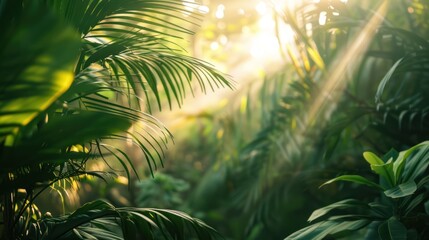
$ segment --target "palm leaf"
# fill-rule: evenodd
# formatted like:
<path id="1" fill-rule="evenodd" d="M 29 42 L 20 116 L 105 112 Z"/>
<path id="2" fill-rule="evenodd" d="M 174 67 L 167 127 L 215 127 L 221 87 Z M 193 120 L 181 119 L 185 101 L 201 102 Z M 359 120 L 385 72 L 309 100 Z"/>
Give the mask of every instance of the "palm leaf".
<path id="1" fill-rule="evenodd" d="M 145 103 L 148 107 L 154 98 L 148 96 L 151 90 L 159 107 L 165 95 L 170 105 L 174 101 L 181 102 L 185 96 L 185 86 L 195 79 L 204 91 L 207 86 L 230 86 L 228 79 L 208 64 L 177 52 L 181 49 L 172 41 L 192 32 L 186 26 L 193 17 L 181 17 L 185 9 L 182 2 L 174 1 L 124 0 L 101 0 L 63 1 L 48 0 L 44 1 L 17 1 L 17 5 L 7 1 L 0 4 L 0 20 L 7 33 L 0 38 L 2 45 L 8 47 L 0 54 L 11 61 L 0 64 L 0 71 L 6 77 L 0 86 L 3 101 L 0 105 L 0 134 L 2 145 L 0 168 L 2 192 L 16 202 L 7 202 L 4 224 L 9 238 L 94 238 L 114 239 L 147 237 L 156 239 L 160 234 L 167 239 L 180 239 L 193 228 L 199 239 L 209 239 L 214 231 L 197 220 L 178 212 L 147 209 L 115 209 L 106 203 L 97 203 L 87 206 L 71 215 L 53 219 L 33 221 L 34 199 L 55 182 L 65 179 L 77 178 L 83 175 L 103 176 L 97 172 L 86 171 L 86 162 L 99 156 L 107 162 L 105 156 L 111 156 L 123 166 L 128 177 L 137 172 L 131 160 L 122 149 L 103 143 L 105 139 L 126 141 L 131 138 L 141 149 L 151 167 L 162 159 L 167 142 L 171 135 L 161 124 L 141 107 L 141 95 L 145 95 Z M 129 129 L 132 123 L 141 123 L 135 125 L 141 133 L 130 133 Z M 24 198 L 16 198 L 18 189 L 26 189 Z M 108 223 L 117 226 L 111 229 L 101 228 L 99 224 Z M 158 88 L 165 89 L 163 95 L 159 93 Z M 157 228 L 157 233 L 150 232 Z"/>
<path id="2" fill-rule="evenodd" d="M 148 208 L 116 208 L 104 201 L 99 200 L 85 204 L 70 215 L 57 218 L 48 218 L 40 220 L 39 225 L 41 226 L 39 230 L 44 239 L 75 239 L 82 235 L 87 239 L 91 238 L 98 239 L 139 239 L 144 236 L 147 239 L 185 239 L 185 237 L 194 235 L 199 239 L 216 239 L 220 238 L 217 232 L 199 220 L 191 217 L 179 211 Z"/>
<path id="3" fill-rule="evenodd" d="M 180 53 L 180 49 L 172 49 L 168 46 L 178 46 L 170 38 L 180 38 L 184 35 L 192 34 L 186 26 L 192 23 L 192 17 L 186 17 L 182 14 L 188 11 L 180 1 L 162 1 L 136 0 L 117 1 L 97 0 L 87 1 L 50 1 L 51 6 L 56 10 L 58 14 L 63 15 L 79 29 L 86 43 L 78 67 L 78 73 L 93 64 L 98 64 L 110 70 L 110 75 L 116 82 L 116 86 L 127 87 L 136 96 L 143 94 L 146 100 L 145 104 L 150 113 L 152 107 L 150 103 L 153 99 L 148 95 L 152 92 L 159 109 L 161 109 L 161 94 L 158 88 L 161 86 L 167 98 L 167 101 L 171 109 L 173 99 L 180 106 L 185 96 L 185 90 L 182 79 L 186 79 L 189 83 L 195 78 L 202 90 L 206 90 L 206 81 L 212 90 L 214 85 L 231 87 L 229 80 L 222 74 L 206 63 Z M 191 84 L 189 89 L 193 90 Z"/>

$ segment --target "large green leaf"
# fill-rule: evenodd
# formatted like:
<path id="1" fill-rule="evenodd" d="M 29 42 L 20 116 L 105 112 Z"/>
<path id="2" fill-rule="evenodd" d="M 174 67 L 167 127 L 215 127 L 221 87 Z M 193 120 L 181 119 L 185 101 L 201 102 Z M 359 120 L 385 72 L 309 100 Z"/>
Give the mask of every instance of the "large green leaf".
<path id="1" fill-rule="evenodd" d="M 384 185 L 383 182 L 381 182 L 382 186 L 385 188 L 395 186 L 396 182 L 393 169 L 393 163 L 394 162 L 390 161 L 386 163 L 381 165 L 371 165 L 371 170 L 372 170 L 385 180 L 387 182 L 388 186 L 383 186 Z"/>
<path id="2" fill-rule="evenodd" d="M 130 126 L 131 128 L 131 123 L 128 119 L 115 115 L 102 112 L 81 111 L 73 114 L 57 117 L 53 116 L 51 121 L 44 125 L 44 127 L 29 139 L 27 144 L 36 145 L 61 149 L 62 148 L 76 144 L 89 142 L 90 140 L 106 137 L 119 132 L 126 132 Z"/>
<path id="3" fill-rule="evenodd" d="M 423 177 L 429 165 L 429 141 L 426 141 L 413 147 L 404 153 L 404 159 L 405 157 L 407 162 L 405 165 L 403 175 L 403 181 L 414 181 L 418 179 Z"/>
<path id="4" fill-rule="evenodd" d="M 364 159 L 371 165 L 383 165 L 385 162 L 376 155 L 374 153 L 370 152 L 364 152 L 363 155 Z"/>
<path id="5" fill-rule="evenodd" d="M 393 218 L 391 218 L 379 226 L 378 231 L 380 239 L 385 240 L 406 240 L 407 238 L 407 230 L 405 226 L 399 221 Z"/>
<path id="6" fill-rule="evenodd" d="M 394 163 L 393 169 L 395 173 L 397 180 L 407 181 L 412 180 L 413 182 L 415 178 L 420 175 L 421 171 L 425 171 L 425 163 L 428 163 L 429 161 L 424 149 L 427 149 L 429 145 L 429 141 L 425 141 L 414 146 L 406 150 L 400 152 L 398 157 Z M 419 153 L 415 156 L 408 158 L 417 151 Z M 407 170 L 403 175 L 403 171 L 404 171 L 405 166 Z"/>
<path id="7" fill-rule="evenodd" d="M 377 90 L 375 97 L 375 102 L 380 104 L 382 95 L 387 84 L 391 79 L 399 65 L 400 65 L 403 59 L 399 59 L 389 70 L 381 81 Z"/>
<path id="8" fill-rule="evenodd" d="M 326 236 L 331 235 L 339 234 L 345 232 L 356 231 L 366 226 L 371 223 L 371 220 L 365 219 L 360 219 L 353 221 L 324 221 L 311 225 L 296 232 L 292 234 L 285 238 L 285 240 L 306 240 L 310 239 L 315 240 L 323 240 Z"/>
<path id="9" fill-rule="evenodd" d="M 368 205 L 364 203 L 354 199 L 347 199 L 329 205 L 314 211 L 309 218 L 308 221 L 311 222 L 317 219 L 326 215 L 330 212 L 334 210 L 340 209 L 341 210 L 348 209 L 357 210 L 363 208 L 368 208 Z"/>
<path id="10" fill-rule="evenodd" d="M 388 160 L 390 161 L 385 162 L 373 153 L 371 152 L 364 152 L 363 154 L 364 158 L 370 165 L 371 169 L 386 180 L 389 185 L 388 187 L 391 187 L 395 185 L 396 181 L 396 179 L 394 175 L 393 166 L 393 159 Z"/>
<path id="11" fill-rule="evenodd" d="M 429 216 L 429 200 L 425 202 L 424 205 L 426 214 L 428 214 Z"/>
<path id="12" fill-rule="evenodd" d="M 394 198 L 398 198 L 407 196 L 411 195 L 417 190 L 417 186 L 415 182 L 414 181 L 410 181 L 408 182 L 402 183 L 392 188 L 385 191 L 384 190 L 384 194 L 388 197 Z"/>
<path id="13" fill-rule="evenodd" d="M 383 189 L 380 185 L 375 183 L 371 181 L 366 178 L 359 175 L 343 175 L 330 180 L 326 182 L 319 187 L 338 181 L 348 181 L 360 184 L 363 184 L 379 190 L 383 190 Z"/>
<path id="14" fill-rule="evenodd" d="M 78 49 L 80 45 L 79 36 L 70 28 L 48 11 L 27 3 L 22 12 L 22 17 L 4 27 L 3 31 L 8 33 L 1 36 L 0 42 L 4 43 L 0 57 L 5 60 L 0 63 L 0 73 L 2 77 L 0 85 L 1 96 L 0 109 L 0 140 L 12 133 L 16 134 L 19 128 L 26 125 L 58 99 L 70 86 L 74 78 L 73 68 L 78 56 Z M 13 138 L 9 138 L 7 144 L 12 145 Z"/>

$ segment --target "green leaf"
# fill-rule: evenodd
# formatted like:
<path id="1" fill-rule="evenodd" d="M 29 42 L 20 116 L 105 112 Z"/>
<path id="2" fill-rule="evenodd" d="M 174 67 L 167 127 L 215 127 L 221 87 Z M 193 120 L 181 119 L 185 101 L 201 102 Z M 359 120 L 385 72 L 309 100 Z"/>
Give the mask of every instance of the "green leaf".
<path id="1" fill-rule="evenodd" d="M 388 187 L 392 187 L 395 186 L 396 182 L 394 175 L 393 168 L 393 163 L 392 161 L 388 162 L 388 163 L 380 165 L 371 165 L 371 169 L 376 173 L 386 180 L 388 184 Z"/>
<path id="2" fill-rule="evenodd" d="M 408 157 L 405 167 L 403 175 L 403 181 L 413 181 L 423 176 L 427 169 L 429 165 L 429 140 L 419 144 L 406 151 L 404 155 L 404 158 Z"/>
<path id="3" fill-rule="evenodd" d="M 403 201 L 405 202 L 404 206 L 405 210 L 403 210 L 405 216 L 409 215 L 409 213 L 410 213 L 417 207 L 425 200 L 425 195 L 426 194 L 422 193 L 418 195 L 414 197 L 415 196 L 409 196 L 410 200 L 407 202 Z"/>
<path id="4" fill-rule="evenodd" d="M 368 207 L 368 205 L 357 200 L 353 199 L 347 199 L 329 205 L 314 211 L 309 218 L 308 221 L 311 222 L 329 213 L 330 211 L 338 209 L 355 209 L 364 207 Z"/>
<path id="5" fill-rule="evenodd" d="M 391 149 L 385 154 L 384 154 L 382 158 L 383 162 L 387 162 L 391 159 L 393 159 L 394 162 L 397 158 L 398 158 L 399 154 L 395 149 Z"/>
<path id="6" fill-rule="evenodd" d="M 364 152 L 363 155 L 364 159 L 371 165 L 382 165 L 386 163 L 376 155 L 374 153 L 370 152 Z"/>
<path id="7" fill-rule="evenodd" d="M 76 217 L 80 215 L 84 215 L 94 210 L 114 210 L 115 208 L 114 206 L 107 202 L 102 200 L 97 200 L 90 202 L 86 203 L 82 206 L 73 212 L 69 217 L 70 218 Z"/>
<path id="8" fill-rule="evenodd" d="M 366 219 L 359 219 L 361 220 L 349 221 L 324 221 L 311 225 L 296 232 L 292 234 L 285 238 L 285 240 L 320 240 L 325 238 L 326 236 L 331 235 L 339 234 L 343 232 L 351 231 L 355 231 L 360 229 L 366 226 L 372 222 Z"/>
<path id="9" fill-rule="evenodd" d="M 330 227 L 334 226 L 334 224 L 322 224 L 325 222 L 319 222 L 299 230 L 286 237 L 285 240 L 298 240 L 303 239 L 301 240 L 308 239 L 322 239 L 323 237 L 316 238 L 320 233 L 320 232 L 325 230 Z"/>
<path id="10" fill-rule="evenodd" d="M 391 80 L 394 73 L 402 61 L 403 59 L 401 58 L 393 65 L 385 75 L 381 81 L 378 87 L 375 97 L 375 101 L 376 103 L 380 103 L 381 101 L 381 97 L 387 84 Z"/>
<path id="11" fill-rule="evenodd" d="M 414 151 L 419 150 L 419 148 L 424 147 L 428 147 L 429 145 L 429 141 L 425 141 L 410 148 L 404 151 L 401 151 L 398 156 L 395 162 L 394 163 L 394 169 L 393 169 L 395 173 L 397 181 L 401 178 L 403 178 L 403 181 L 414 180 L 417 175 L 419 175 L 417 172 L 425 170 L 423 165 L 420 165 L 424 162 L 417 158 L 421 157 L 421 155 L 418 156 L 420 157 L 415 156 L 410 159 L 407 162 L 407 160 Z M 402 175 L 405 167 L 408 170 L 404 177 Z M 429 162 L 429 160 L 426 160 L 426 162 Z M 412 169 L 411 171 L 409 170 Z"/>
<path id="12" fill-rule="evenodd" d="M 417 186 L 415 182 L 414 181 L 410 181 L 401 184 L 385 191 L 384 190 L 384 194 L 388 197 L 394 198 L 398 198 L 407 196 L 411 195 L 417 190 Z"/>
<path id="13" fill-rule="evenodd" d="M 406 240 L 407 238 L 407 230 L 405 226 L 400 222 L 394 218 L 390 218 L 389 220 L 381 224 L 378 229 L 380 239 L 385 240 Z"/>
<path id="14" fill-rule="evenodd" d="M 424 204 L 426 214 L 429 214 L 429 201 L 426 201 Z"/>
<path id="15" fill-rule="evenodd" d="M 371 181 L 366 178 L 359 175 L 343 175 L 330 180 L 326 182 L 319 187 L 321 187 L 334 182 L 339 181 L 347 181 L 356 183 L 366 185 L 373 188 L 380 190 L 384 190 L 380 185 L 375 183 Z"/>
<path id="16" fill-rule="evenodd" d="M 415 229 L 411 229 L 407 231 L 407 240 L 417 240 L 421 239 L 419 238 L 419 234 Z"/>
<path id="17" fill-rule="evenodd" d="M 401 151 L 398 155 L 393 164 L 393 169 L 397 183 L 401 179 L 403 171 L 405 167 L 406 162 L 406 158 L 405 153 L 408 151 Z"/>
<path id="18" fill-rule="evenodd" d="M 155 237 L 161 234 L 165 234 L 163 239 L 189 239 L 193 235 L 201 240 L 220 239 L 220 235 L 213 229 L 199 220 L 179 211 L 148 208 L 116 208 L 110 204 L 102 200 L 98 200 L 86 204 L 67 217 L 53 218 L 49 218 L 42 220 L 41 224 L 44 224 L 47 229 L 43 229 L 44 233 L 44 239 L 75 239 L 78 235 L 85 236 L 85 240 L 93 238 L 98 239 L 139 239 L 139 237 L 144 237 L 144 239 L 160 239 Z M 183 231 L 187 229 L 192 231 Z"/>
<path id="19" fill-rule="evenodd" d="M 128 130 L 131 126 L 131 122 L 123 117 L 102 112 L 79 111 L 78 113 L 59 117 L 55 117 L 50 121 L 36 134 L 25 143 L 28 144 L 42 146 L 56 147 L 61 148 L 70 146 L 74 144 L 84 143 L 91 140 L 105 137 L 115 133 Z"/>
<path id="20" fill-rule="evenodd" d="M 74 77 L 73 68 L 78 56 L 80 42 L 79 35 L 45 9 L 41 9 L 38 7 L 32 8 L 30 3 L 23 11 L 22 17 L 4 27 L 3 31 L 11 33 L 0 36 L 0 41 L 6 46 L 0 53 L 0 57 L 8 60 L 0 62 L 0 74 L 2 78 L 0 85 L 1 96 L 2 100 L 0 104 L 0 141 L 8 134 L 16 133 L 20 127 L 25 126 L 44 111 L 70 87 Z M 11 139 L 6 143 L 12 145 Z M 12 29 L 14 31 L 6 31 Z"/>
<path id="21" fill-rule="evenodd" d="M 89 67 L 92 63 L 97 62 L 101 60 L 103 60 L 112 55 L 117 55 L 123 51 L 127 49 L 126 48 L 121 42 L 114 42 L 111 44 L 105 44 L 100 47 L 95 53 L 91 54 L 89 58 L 86 61 L 84 66 L 82 67 L 86 68 Z"/>
<path id="22" fill-rule="evenodd" d="M 137 240 L 137 229 L 135 223 L 131 220 L 127 218 L 122 220 L 122 228 L 124 236 L 124 239 Z"/>

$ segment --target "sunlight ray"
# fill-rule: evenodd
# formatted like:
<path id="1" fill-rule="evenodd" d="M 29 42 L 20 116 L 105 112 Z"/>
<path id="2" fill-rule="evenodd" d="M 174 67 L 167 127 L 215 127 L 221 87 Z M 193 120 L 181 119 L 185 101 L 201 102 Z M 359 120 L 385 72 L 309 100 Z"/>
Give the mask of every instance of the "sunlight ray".
<path id="1" fill-rule="evenodd" d="M 383 20 L 383 16 L 386 14 L 388 6 L 388 1 L 384 0 L 380 5 L 375 13 L 365 26 L 358 33 L 351 45 L 344 49 L 342 54 L 339 55 L 329 71 L 328 70 L 327 79 L 324 84 L 320 93 L 311 105 L 308 114 L 308 121 L 306 125 L 310 126 L 314 124 L 318 117 L 325 111 L 325 116 L 330 116 L 332 111 L 334 110 L 334 105 L 339 99 L 346 84 L 347 77 L 346 76 L 348 71 L 356 70 L 363 55 L 367 50 L 372 39 Z M 333 106 L 325 110 L 327 105 Z"/>

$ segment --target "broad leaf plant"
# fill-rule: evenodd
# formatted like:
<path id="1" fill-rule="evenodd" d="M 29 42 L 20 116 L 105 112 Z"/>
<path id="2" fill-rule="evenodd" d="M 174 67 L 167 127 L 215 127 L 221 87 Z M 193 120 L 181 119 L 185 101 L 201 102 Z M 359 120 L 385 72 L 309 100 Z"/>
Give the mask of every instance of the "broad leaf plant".
<path id="1" fill-rule="evenodd" d="M 285 239 L 324 239 L 328 237 L 335 238 L 349 236 L 362 239 L 384 239 L 388 240 L 405 239 L 427 239 L 428 235 L 427 228 L 429 224 L 429 201 L 427 184 L 429 180 L 427 169 L 429 165 L 429 141 L 425 141 L 406 150 L 399 152 L 393 149 L 380 158 L 372 152 L 364 152 L 363 156 L 373 172 L 378 175 L 379 181 L 375 182 L 365 177 L 358 175 L 342 175 L 326 182 L 322 186 L 340 181 L 346 181 L 367 186 L 373 190 L 379 192 L 379 197 L 373 201 L 369 203 L 355 199 L 345 199 L 314 211 L 308 220 L 313 224 L 290 235 Z"/>

